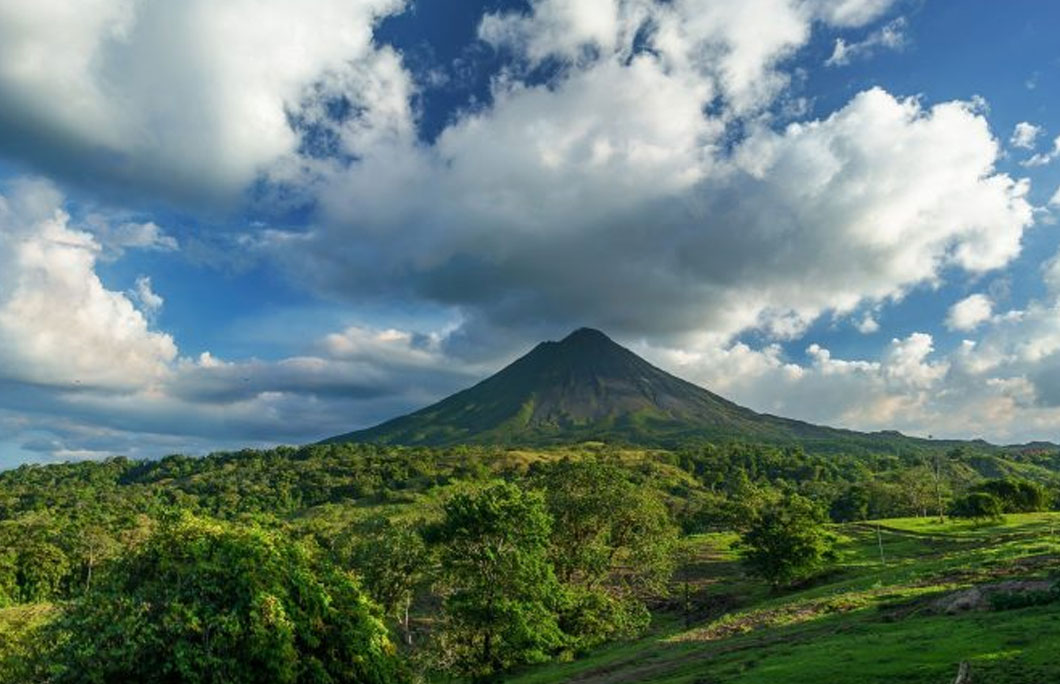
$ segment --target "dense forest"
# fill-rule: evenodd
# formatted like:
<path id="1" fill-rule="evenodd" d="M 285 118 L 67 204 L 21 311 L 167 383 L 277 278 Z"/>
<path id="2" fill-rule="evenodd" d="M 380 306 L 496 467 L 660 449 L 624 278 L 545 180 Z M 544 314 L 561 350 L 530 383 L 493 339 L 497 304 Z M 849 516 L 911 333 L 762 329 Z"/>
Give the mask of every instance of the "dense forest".
<path id="1" fill-rule="evenodd" d="M 808 454 L 799 449 L 747 444 L 696 444 L 672 450 L 633 450 L 588 443 L 545 451 L 456 446 L 442 449 L 333 444 L 142 461 L 124 460 L 24 466 L 0 474 L 0 681 L 159 681 L 382 682 L 461 678 L 481 681 L 529 664 L 574 658 L 606 642 L 633 637 L 647 629 L 654 613 L 681 605 L 679 585 L 690 535 L 721 531 L 738 532 L 746 575 L 776 592 L 826 570 L 832 554 L 829 523 L 908 516 L 960 516 L 983 519 L 1050 508 L 1060 500 L 1060 454 L 1048 451 L 977 452 L 968 447 L 872 455 Z"/>

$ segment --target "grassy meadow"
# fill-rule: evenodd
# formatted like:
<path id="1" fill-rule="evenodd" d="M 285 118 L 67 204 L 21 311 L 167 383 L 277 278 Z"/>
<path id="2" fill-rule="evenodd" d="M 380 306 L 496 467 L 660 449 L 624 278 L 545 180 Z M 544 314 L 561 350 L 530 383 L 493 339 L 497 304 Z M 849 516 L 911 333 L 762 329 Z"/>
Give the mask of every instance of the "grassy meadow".
<path id="1" fill-rule="evenodd" d="M 761 583 L 747 578 L 741 569 L 731 533 L 699 534 L 685 540 L 691 561 L 678 573 L 673 595 L 682 598 L 687 580 L 690 599 L 658 610 L 651 634 L 639 640 L 610 646 L 573 661 L 522 671 L 508 681 L 530 684 L 554 682 L 659 682 L 683 684 L 782 682 L 796 684 L 889 682 L 932 683 L 953 681 L 960 661 L 969 661 L 975 682 L 1060 682 L 1060 604 L 1000 610 L 971 611 L 953 615 L 941 614 L 932 605 L 940 598 L 977 584 L 1051 577 L 1060 571 L 1060 513 L 1009 514 L 1003 521 L 986 524 L 931 518 L 902 518 L 835 526 L 840 558 L 834 569 L 805 586 L 774 595 Z"/>

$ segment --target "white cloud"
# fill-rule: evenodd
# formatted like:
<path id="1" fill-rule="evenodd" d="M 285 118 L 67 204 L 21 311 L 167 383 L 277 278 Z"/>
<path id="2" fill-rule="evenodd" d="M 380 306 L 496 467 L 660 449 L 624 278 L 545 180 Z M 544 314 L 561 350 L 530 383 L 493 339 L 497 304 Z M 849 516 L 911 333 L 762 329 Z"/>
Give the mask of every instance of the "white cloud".
<path id="1" fill-rule="evenodd" d="M 809 0 L 804 4 L 810 8 L 814 15 L 825 21 L 838 27 L 856 27 L 864 25 L 877 18 L 894 5 L 893 0 Z"/>
<path id="2" fill-rule="evenodd" d="M 825 66 L 841 66 L 849 64 L 852 60 L 869 57 L 879 49 L 902 50 L 907 44 L 909 39 L 906 33 L 908 22 L 904 17 L 898 17 L 871 33 L 861 41 L 849 43 L 841 37 L 836 39 L 832 55 L 825 62 Z"/>
<path id="3" fill-rule="evenodd" d="M 932 336 L 920 332 L 892 342 L 878 359 L 840 359 L 816 343 L 807 348 L 808 362 L 802 365 L 789 362 L 774 344 L 755 350 L 741 343 L 729 345 L 714 338 L 684 345 L 679 353 L 664 347 L 646 347 L 641 350 L 667 368 L 723 392 L 727 397 L 756 409 L 820 423 L 862 430 L 897 429 L 913 434 L 966 439 L 979 436 L 1001 443 L 1060 439 L 1060 269 L 1060 254 L 1043 264 L 1048 293 L 1022 310 L 994 313 L 989 303 L 973 296 L 963 321 L 968 329 L 978 328 L 978 339 L 967 339 L 943 355 L 935 351 Z"/>
<path id="4" fill-rule="evenodd" d="M 372 120 L 380 106 L 392 115 L 386 95 L 371 91 L 379 70 L 392 70 L 395 64 L 372 45 L 372 27 L 379 18 L 402 9 L 402 0 L 237 0 L 221 3 L 204 0 L 91 0 L 72 4 L 0 0 L 0 132 L 0 150 L 39 162 L 55 172 L 175 195 L 231 199 L 261 172 L 299 147 L 299 137 L 289 124 L 288 115 L 333 94 L 329 86 L 341 81 L 354 109 L 364 108 L 360 121 Z"/>
<path id="5" fill-rule="evenodd" d="M 533 4 L 532 14 L 528 16 L 515 12 L 507 14 L 488 14 L 482 19 L 478 31 L 480 38 L 494 45 L 506 45 L 517 49 L 535 63 L 555 54 L 576 60 L 583 48 L 591 45 L 613 52 L 619 39 L 632 40 L 632 36 L 619 35 L 637 29 L 635 22 L 644 18 L 648 8 L 641 3 L 617 3 L 612 0 L 587 0 L 576 3 L 563 2 L 558 0 L 540 0 Z"/>
<path id="6" fill-rule="evenodd" d="M 801 365 L 785 361 L 775 345 L 756 351 L 739 342 L 727 348 L 709 344 L 683 351 L 679 359 L 667 350 L 649 348 L 642 350 L 669 369 L 756 410 L 825 424 L 862 430 L 901 429 L 923 434 L 931 431 L 925 412 L 934 417 L 934 399 L 939 388 L 943 386 L 951 365 L 946 359 L 933 359 L 933 338 L 926 333 L 914 333 L 905 338 L 892 340 L 879 360 L 847 359 L 836 358 L 828 349 L 812 343 L 806 350 L 808 363 Z"/>
<path id="7" fill-rule="evenodd" d="M 110 218 L 102 216 L 90 216 L 85 219 L 85 229 L 93 234 L 94 238 L 99 242 L 108 258 L 118 258 L 128 249 L 142 249 L 165 252 L 178 250 L 179 245 L 176 239 L 168 234 L 154 222 L 137 222 L 127 221 L 115 222 Z"/>
<path id="8" fill-rule="evenodd" d="M 1041 127 L 1025 121 L 1016 124 L 1012 135 L 1009 142 L 1014 147 L 1025 149 L 1033 149 L 1035 145 L 1037 137 L 1042 131 Z"/>
<path id="9" fill-rule="evenodd" d="M 65 211 L 63 197 L 50 182 L 23 179 L 13 182 L 0 199 L 0 410 L 9 419 L 14 412 L 22 419 L 10 421 L 4 442 L 16 439 L 53 458 L 85 458 L 110 454 L 153 455 L 149 447 L 180 450 L 250 441 L 310 440 L 362 426 L 425 403 L 468 383 L 481 369 L 446 356 L 440 345 L 441 333 L 422 334 L 350 326 L 317 342 L 306 353 L 276 360 L 224 360 L 203 352 L 197 361 L 180 357 L 172 336 L 152 329 L 153 317 L 165 303 L 147 275 L 139 276 L 128 293 L 107 290 L 95 269 L 104 247 Z M 106 226 L 96 215 L 92 229 L 107 235 L 121 235 L 126 228 Z M 149 230 L 150 240 L 124 240 L 125 247 L 154 248 L 158 234 Z"/>
<path id="10" fill-rule="evenodd" d="M 877 332 L 880 328 L 878 321 L 873 317 L 871 313 L 866 313 L 861 320 L 856 323 L 856 329 L 863 334 L 871 334 Z"/>
<path id="11" fill-rule="evenodd" d="M 858 330 L 875 333 L 879 308 L 952 271 L 980 274 L 1010 264 L 1032 219 L 1026 184 L 996 170 L 999 148 L 979 101 L 926 104 L 873 89 L 858 94 L 836 112 L 778 129 L 771 113 L 792 93 L 786 60 L 807 44 L 815 25 L 865 27 L 893 5 L 889 0 L 723 0 L 532 2 L 530 14 L 495 14 L 481 20 L 479 35 L 520 58 L 494 80 L 491 103 L 457 114 L 432 145 L 416 141 L 412 82 L 397 52 L 371 44 L 372 24 L 402 6 L 397 0 L 233 3 L 98 0 L 74 7 L 0 1 L 0 150 L 72 173 L 181 194 L 239 195 L 257 177 L 284 185 L 275 202 L 313 200 L 321 210 L 306 232 L 262 228 L 237 237 L 248 252 L 272 255 L 302 281 L 331 296 L 444 307 L 461 318 L 459 328 L 427 335 L 350 325 L 278 360 L 179 357 L 174 341 L 144 315 L 163 305 L 146 275 L 131 295 L 107 290 L 94 271 L 99 260 L 133 249 L 173 250 L 181 246 L 155 223 L 132 220 L 71 221 L 52 187 L 9 195 L 3 205 L 0 245 L 0 371 L 19 391 L 0 395 L 0 408 L 71 421 L 49 446 L 54 453 L 90 454 L 145 432 L 163 443 L 319 438 L 412 408 L 485 374 L 481 347 L 515 347 L 540 332 L 591 323 L 623 337 L 647 338 L 655 353 L 755 408 L 862 428 L 898 427 L 923 432 L 977 430 L 985 416 L 995 416 L 998 434 L 1015 434 L 1019 415 L 1045 421 L 1042 364 L 1060 349 L 1055 307 L 1048 302 L 981 320 L 984 338 L 940 358 L 929 334 L 894 339 L 878 358 L 838 358 L 821 345 L 809 345 L 804 365 L 788 361 L 777 343 L 757 350 L 731 340 L 748 328 L 791 340 L 822 314 L 862 315 Z M 891 23 L 861 43 L 843 44 L 842 59 L 902 43 L 904 25 Z M 527 67 L 554 58 L 561 66 L 547 84 L 527 83 Z M 335 149 L 306 149 L 317 138 Z"/>
<path id="12" fill-rule="evenodd" d="M 446 356 L 440 347 L 441 335 L 350 327 L 315 342 L 309 353 L 275 360 L 224 360 L 203 352 L 197 361 L 179 357 L 172 336 L 152 329 L 151 321 L 165 301 L 153 289 L 150 276 L 140 276 L 127 294 L 106 289 L 95 270 L 104 247 L 64 210 L 62 195 L 49 182 L 19 179 L 0 198 L 0 425 L 5 433 L 0 448 L 57 460 L 95 458 L 118 453 L 135 456 L 291 441 L 308 441 L 369 424 L 433 400 L 477 378 L 480 368 Z M 153 240 L 139 245 L 151 249 Z"/>
<path id="13" fill-rule="evenodd" d="M 989 320 L 993 311 L 993 302 L 989 297 L 983 294 L 973 294 L 954 304 L 949 310 L 945 323 L 950 330 L 969 331 L 973 330 L 981 324 Z"/>
<path id="14" fill-rule="evenodd" d="M 1040 381 L 1028 367 L 1014 362 L 981 364 L 979 345 L 969 340 L 945 356 L 935 352 L 931 335 L 917 333 L 892 341 L 878 360 L 837 358 L 827 349 L 813 343 L 807 350 L 808 361 L 804 366 L 785 361 L 773 346 L 756 351 L 740 344 L 727 348 L 710 347 L 682 351 L 680 363 L 668 349 L 643 350 L 665 367 L 757 410 L 855 430 L 901 430 L 907 434 L 966 439 L 981 437 L 1000 443 L 1059 438 L 1060 408 L 1042 404 Z M 998 317 L 994 324 L 1012 325 L 1013 317 Z"/>
<path id="15" fill-rule="evenodd" d="M 460 309 L 468 322 L 483 319 L 497 328 L 520 328 L 526 320 L 550 319 L 557 328 L 593 324 L 613 332 L 675 337 L 703 330 L 728 336 L 753 327 L 791 338 L 824 312 L 849 313 L 864 305 L 900 298 L 912 287 L 937 281 L 942 268 L 955 267 L 975 274 L 1006 266 L 1019 252 L 1023 230 L 1033 221 L 1025 183 L 994 170 L 999 148 L 982 115 L 970 103 L 950 102 L 929 107 L 874 89 L 861 93 L 829 118 L 790 125 L 781 132 L 755 126 L 729 157 L 717 150 L 718 126 L 701 112 L 701 95 L 650 55 L 640 55 L 627 65 L 605 60 L 580 69 L 552 87 L 505 86 L 490 109 L 465 117 L 443 132 L 433 150 L 396 148 L 326 179 L 321 196 L 324 221 L 295 248 L 275 250 L 294 272 L 333 293 L 408 292 L 408 296 Z"/>
<path id="16" fill-rule="evenodd" d="M 511 48 L 533 64 L 552 56 L 575 62 L 593 60 L 593 51 L 625 61 L 634 53 L 638 39 L 652 49 L 668 72 L 679 71 L 702 82 L 702 86 L 722 95 L 731 113 L 747 113 L 768 104 L 788 82 L 788 76 L 775 68 L 778 62 L 806 43 L 815 20 L 842 27 L 860 26 L 877 17 L 892 4 L 891 0 L 832 2 L 805 2 L 797 0 L 747 0 L 737 3 L 720 0 L 680 0 L 666 4 L 644 0 L 592 0 L 580 3 L 569 3 L 558 0 L 534 0 L 529 16 L 516 12 L 486 15 L 479 26 L 479 35 L 488 42 Z"/>
<path id="17" fill-rule="evenodd" d="M 164 303 L 164 299 L 152 290 L 151 280 L 149 276 L 145 276 L 141 275 L 136 279 L 134 288 L 131 294 L 141 305 L 147 314 L 153 314 L 158 312 L 162 307 Z"/>
<path id="18" fill-rule="evenodd" d="M 94 270 L 101 248 L 92 236 L 71 226 L 69 216 L 61 208 L 61 198 L 53 187 L 41 181 L 20 181 L 4 196 L 0 196 L 0 374 L 4 379 L 63 386 L 137 387 L 152 383 L 165 375 L 168 363 L 176 357 L 176 348 L 170 336 L 150 330 L 147 319 L 126 295 L 106 289 Z"/>

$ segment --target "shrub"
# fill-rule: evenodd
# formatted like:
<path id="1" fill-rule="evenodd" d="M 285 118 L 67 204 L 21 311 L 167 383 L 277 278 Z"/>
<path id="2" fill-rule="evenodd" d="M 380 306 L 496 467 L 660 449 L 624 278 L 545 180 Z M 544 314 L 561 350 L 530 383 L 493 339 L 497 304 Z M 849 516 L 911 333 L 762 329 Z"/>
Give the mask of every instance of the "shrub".
<path id="1" fill-rule="evenodd" d="M 777 503 L 764 507 L 747 530 L 741 535 L 740 550 L 744 564 L 750 572 L 768 581 L 774 589 L 814 574 L 829 560 L 834 557 L 833 547 L 834 539 L 823 526 L 824 516 L 820 509 L 808 499 L 792 494 Z"/>
<path id="2" fill-rule="evenodd" d="M 996 521 L 1002 520 L 1004 508 L 1001 500 L 992 494 L 980 491 L 973 491 L 955 500 L 951 507 L 951 515 L 957 517 L 983 521 L 991 520 Z"/>

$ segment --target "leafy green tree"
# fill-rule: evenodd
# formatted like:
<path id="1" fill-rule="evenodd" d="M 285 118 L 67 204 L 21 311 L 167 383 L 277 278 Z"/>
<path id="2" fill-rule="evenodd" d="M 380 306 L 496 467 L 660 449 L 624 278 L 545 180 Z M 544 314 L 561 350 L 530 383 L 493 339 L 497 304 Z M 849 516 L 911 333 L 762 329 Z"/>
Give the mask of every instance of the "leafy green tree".
<path id="1" fill-rule="evenodd" d="M 806 577 L 819 570 L 825 562 L 833 558 L 833 536 L 825 529 L 823 513 L 817 505 L 802 496 L 793 493 L 777 503 L 766 505 L 740 537 L 740 550 L 744 564 L 750 572 L 768 581 L 774 589 Z"/>
<path id="2" fill-rule="evenodd" d="M 19 591 L 17 579 L 17 555 L 12 548 L 0 549 L 0 608 L 17 602 L 19 597 Z"/>
<path id="3" fill-rule="evenodd" d="M 422 583 L 430 564 L 430 557 L 426 546 L 418 531 L 408 523 L 395 523 L 384 517 L 378 517 L 358 526 L 348 532 L 352 542 L 348 554 L 348 562 L 356 571 L 369 595 L 400 623 L 406 644 L 411 645 L 410 608 L 417 586 Z"/>
<path id="4" fill-rule="evenodd" d="M 46 654 L 48 643 L 47 625 L 58 609 L 54 604 L 33 604 L 12 607 L 5 610 L 0 618 L 0 682 L 26 684 L 52 681 L 49 669 L 50 664 Z"/>
<path id="5" fill-rule="evenodd" d="M 608 463 L 566 460 L 551 465 L 542 477 L 548 508 L 554 520 L 551 538 L 551 554 L 558 578 L 564 582 L 590 588 L 606 585 L 615 590 L 651 593 L 662 592 L 673 570 L 674 560 L 673 552 L 677 534 L 665 506 L 652 488 L 634 484 L 620 467 Z"/>
<path id="6" fill-rule="evenodd" d="M 869 514 L 870 506 L 870 493 L 864 486 L 854 485 L 849 487 L 833 501 L 830 510 L 831 518 L 838 522 L 848 522 L 866 520 Z"/>
<path id="7" fill-rule="evenodd" d="M 990 493 L 981 491 L 973 491 L 955 500 L 951 507 L 951 515 L 964 518 L 983 521 L 992 520 L 997 521 L 1003 519 L 1004 507 L 1003 502 L 996 496 Z"/>
<path id="8" fill-rule="evenodd" d="M 58 597 L 62 593 L 63 584 L 70 572 L 69 560 L 63 550 L 56 545 L 44 539 L 30 538 L 22 541 L 17 550 L 16 581 L 19 588 L 19 597 L 22 602 L 31 602 L 42 601 Z"/>
<path id="9" fill-rule="evenodd" d="M 563 642 L 554 611 L 562 595 L 547 553 L 552 522 L 540 492 L 527 492 L 510 483 L 497 482 L 477 491 L 457 494 L 444 505 L 444 517 L 430 532 L 431 541 L 439 545 L 445 611 L 444 622 L 437 641 L 440 666 L 474 678 L 486 677 L 517 664 L 544 661 Z"/>
<path id="10" fill-rule="evenodd" d="M 560 624 L 574 648 L 583 649 L 617 636 L 632 636 L 647 627 L 649 615 L 644 602 L 645 596 L 663 594 L 674 567 L 674 550 L 677 534 L 666 507 L 652 488 L 633 484 L 627 471 L 615 464 L 591 460 L 564 460 L 545 467 L 538 481 L 544 486 L 548 508 L 553 518 L 550 554 L 559 579 L 566 585 L 566 599 L 560 612 Z"/>
<path id="11" fill-rule="evenodd" d="M 898 476 L 898 493 L 902 503 L 901 509 L 893 510 L 893 514 L 912 514 L 919 517 L 926 517 L 930 509 L 935 503 L 934 475 L 932 470 L 924 465 L 918 465 L 901 471 Z"/>
<path id="12" fill-rule="evenodd" d="M 318 563 L 311 549 L 258 527 L 229 525 L 186 516 L 163 525 L 139 550 L 125 557 L 55 624 L 53 637 L 58 645 L 51 658 L 57 670 L 56 681 L 223 682 L 387 682 L 399 679 L 392 646 L 376 611 L 350 575 Z"/>
<path id="13" fill-rule="evenodd" d="M 89 525 L 78 531 L 73 546 L 80 565 L 83 579 L 83 590 L 86 592 L 91 590 L 95 571 L 99 565 L 119 553 L 119 542 L 99 525 Z"/>

